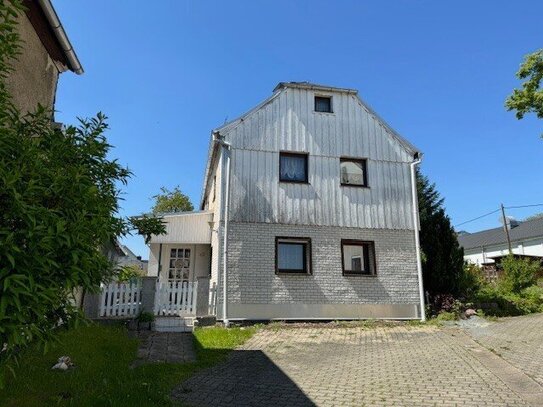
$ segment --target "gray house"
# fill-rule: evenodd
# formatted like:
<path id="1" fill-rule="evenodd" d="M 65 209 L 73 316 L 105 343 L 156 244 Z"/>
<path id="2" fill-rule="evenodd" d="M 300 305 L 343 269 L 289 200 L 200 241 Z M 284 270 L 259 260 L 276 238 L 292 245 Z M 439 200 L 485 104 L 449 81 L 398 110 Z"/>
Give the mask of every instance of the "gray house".
<path id="1" fill-rule="evenodd" d="M 310 319 L 352 319 L 375 318 L 408 319 L 424 318 L 420 258 L 418 247 L 418 215 L 414 172 L 422 154 L 392 129 L 366 104 L 360 99 L 356 90 L 330 87 L 303 82 L 278 83 L 269 98 L 239 118 L 216 129 L 212 133 L 199 212 L 165 215 L 168 234 L 153 237 L 150 246 L 149 275 L 156 275 L 161 282 L 198 284 L 198 313 L 214 315 L 227 324 L 229 320 Z"/>

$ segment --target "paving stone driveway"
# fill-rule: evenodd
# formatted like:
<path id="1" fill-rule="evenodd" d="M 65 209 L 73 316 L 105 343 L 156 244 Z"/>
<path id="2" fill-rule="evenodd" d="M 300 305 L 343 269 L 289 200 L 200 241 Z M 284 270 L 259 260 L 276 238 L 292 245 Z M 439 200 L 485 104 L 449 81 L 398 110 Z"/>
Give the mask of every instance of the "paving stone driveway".
<path id="1" fill-rule="evenodd" d="M 526 374 L 531 374 L 539 382 L 543 365 L 543 315 L 521 319 L 512 319 L 491 325 L 489 336 L 482 333 L 487 328 L 481 328 L 476 339 L 482 343 L 489 343 L 499 349 L 503 340 L 509 350 L 503 349 L 505 360 L 495 351 L 491 351 L 473 340 L 469 331 L 452 328 L 417 327 L 406 326 L 371 328 L 328 328 L 324 327 L 269 329 L 260 331 L 244 347 L 233 352 L 225 363 L 199 373 L 174 390 L 173 397 L 188 405 L 205 406 L 387 406 L 465 405 L 470 406 L 522 406 L 543 404 L 543 388 Z M 513 345 L 508 341 L 513 338 L 518 339 Z"/>

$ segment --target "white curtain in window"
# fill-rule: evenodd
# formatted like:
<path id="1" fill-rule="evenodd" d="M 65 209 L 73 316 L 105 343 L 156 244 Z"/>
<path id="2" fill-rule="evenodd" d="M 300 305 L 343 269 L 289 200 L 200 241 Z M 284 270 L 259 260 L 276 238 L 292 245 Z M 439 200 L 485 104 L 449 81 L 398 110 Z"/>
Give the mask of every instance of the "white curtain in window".
<path id="1" fill-rule="evenodd" d="M 304 157 L 285 156 L 281 156 L 281 166 L 280 164 L 281 172 L 281 179 L 293 180 L 298 181 L 305 181 L 306 177 L 305 174 L 305 162 L 306 158 Z"/>

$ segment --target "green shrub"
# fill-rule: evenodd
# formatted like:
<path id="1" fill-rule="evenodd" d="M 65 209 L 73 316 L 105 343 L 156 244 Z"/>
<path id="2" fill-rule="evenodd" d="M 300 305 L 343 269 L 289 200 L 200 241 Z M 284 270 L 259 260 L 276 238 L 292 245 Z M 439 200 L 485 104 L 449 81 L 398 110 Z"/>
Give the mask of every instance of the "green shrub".
<path id="1" fill-rule="evenodd" d="M 498 283 L 502 290 L 502 291 L 507 292 L 519 293 L 524 289 L 537 283 L 537 275 L 541 266 L 537 262 L 527 259 L 516 258 L 510 255 L 503 259 L 501 265 L 503 268 L 503 275 L 499 278 Z"/>
<path id="2" fill-rule="evenodd" d="M 140 322 L 144 323 L 147 322 L 153 322 L 155 319 L 155 317 L 153 313 L 143 311 L 143 312 L 140 313 L 136 319 Z"/>
<path id="3" fill-rule="evenodd" d="M 485 279 L 483 275 L 481 267 L 475 264 L 469 262 L 465 262 L 462 273 L 459 277 L 459 291 L 460 295 L 464 298 L 470 298 L 478 292 L 483 287 L 488 284 Z"/>
<path id="4" fill-rule="evenodd" d="M 117 281 L 122 282 L 126 282 L 140 278 L 145 275 L 144 271 L 136 265 L 125 265 L 127 266 L 122 266 L 118 269 L 117 274 Z"/>
<path id="5" fill-rule="evenodd" d="M 537 285 L 533 285 L 522 290 L 521 295 L 525 298 L 531 300 L 529 301 L 537 302 L 539 301 L 542 305 L 543 303 L 543 287 L 541 287 Z"/>
<path id="6" fill-rule="evenodd" d="M 436 318 L 437 321 L 454 321 L 458 319 L 458 315 L 456 313 L 452 312 L 442 312 L 438 314 Z"/>
<path id="7" fill-rule="evenodd" d="M 508 292 L 503 290 L 503 287 L 499 285 L 488 285 L 480 290 L 477 294 L 475 300 L 479 306 L 487 305 L 484 309 L 485 314 L 497 316 L 513 316 L 526 314 L 543 311 L 543 288 L 534 285 L 526 288 L 520 293 Z M 495 304 L 495 307 L 489 307 L 490 304 Z"/>

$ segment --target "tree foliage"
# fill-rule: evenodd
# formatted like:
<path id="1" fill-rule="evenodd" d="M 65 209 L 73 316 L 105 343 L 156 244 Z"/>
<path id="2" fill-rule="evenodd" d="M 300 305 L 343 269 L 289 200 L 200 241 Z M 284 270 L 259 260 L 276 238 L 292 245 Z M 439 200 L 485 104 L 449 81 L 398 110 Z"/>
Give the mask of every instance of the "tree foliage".
<path id="1" fill-rule="evenodd" d="M 446 293 L 458 295 L 461 289 L 463 277 L 463 249 L 459 246 L 456 234 L 447 215 L 443 206 L 443 199 L 432 182 L 418 170 L 417 175 L 417 182 L 420 218 L 420 239 L 423 262 L 422 266 L 423 272 L 424 288 L 433 296 Z"/>
<path id="2" fill-rule="evenodd" d="M 525 218 L 524 221 L 529 221 L 538 219 L 543 218 L 543 213 L 538 213 L 531 215 Z"/>
<path id="3" fill-rule="evenodd" d="M 543 78 L 543 48 L 526 56 L 516 75 L 519 79 L 524 80 L 520 89 L 514 89 L 512 94 L 506 99 L 506 107 L 508 111 L 515 110 L 517 119 L 522 119 L 526 113 L 535 113 L 538 118 L 543 118 L 543 90 L 541 87 L 541 82 Z"/>
<path id="4" fill-rule="evenodd" d="M 161 188 L 161 192 L 153 197 L 155 201 L 152 211 L 153 214 L 157 214 L 173 212 L 181 212 L 194 210 L 193 204 L 191 202 L 189 197 L 183 193 L 177 185 L 172 191 L 171 191 L 164 187 Z"/>
<path id="5" fill-rule="evenodd" d="M 89 120 L 80 120 L 78 125 L 61 130 L 51 122 L 51 112 L 39 106 L 35 113 L 22 115 L 12 103 L 4 83 L 9 69 L 8 60 L 17 55 L 19 48 L 15 17 L 21 10 L 19 2 L 0 2 L 0 240 L 0 361 L 7 359 L 18 349 L 34 341 L 45 343 L 55 336 L 57 326 L 77 322 L 81 317 L 73 299 L 75 290 L 94 291 L 113 274 L 114 267 L 105 256 L 102 248 L 119 237 L 138 231 L 146 236 L 166 232 L 161 219 L 148 217 L 134 222 L 119 216 L 120 186 L 125 185 L 131 175 L 130 171 L 108 157 L 111 149 L 104 135 L 107 129 L 106 117 L 101 113 Z"/>

